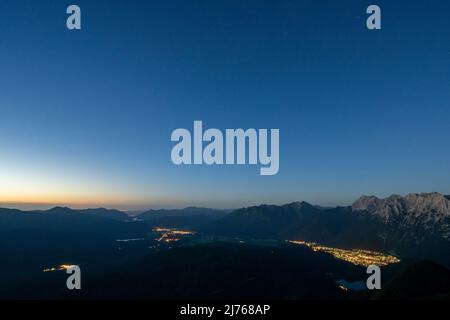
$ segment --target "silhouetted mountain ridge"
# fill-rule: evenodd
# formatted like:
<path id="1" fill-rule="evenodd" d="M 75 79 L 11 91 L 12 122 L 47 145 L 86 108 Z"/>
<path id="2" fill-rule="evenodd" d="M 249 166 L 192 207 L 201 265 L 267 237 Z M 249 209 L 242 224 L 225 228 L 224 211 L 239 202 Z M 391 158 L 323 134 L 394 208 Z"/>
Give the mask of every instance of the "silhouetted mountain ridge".
<path id="1" fill-rule="evenodd" d="M 220 217 L 226 214 L 226 212 L 221 210 L 207 208 L 201 207 L 196 207 L 190 206 L 192 207 L 188 207 L 181 209 L 156 209 L 158 210 L 153 209 L 146 211 L 136 216 L 138 219 L 147 220 L 165 217 L 174 216 L 189 216 L 196 215 L 215 216 Z"/>
<path id="2" fill-rule="evenodd" d="M 300 239 L 343 247 L 372 249 L 386 252 L 390 251 L 405 257 L 426 258 L 450 265 L 450 243 L 449 239 L 450 229 L 450 199 L 438 193 L 423 193 L 404 196 L 393 195 L 383 200 L 373 196 L 364 196 L 357 200 L 352 206 L 327 209 L 318 208 L 305 202 L 295 202 L 290 204 L 278 206 L 274 205 L 263 205 L 235 210 L 213 225 L 205 231 L 230 236 L 241 236 L 261 238 L 294 239 Z"/>
<path id="3" fill-rule="evenodd" d="M 14 209 L 8 209 L 0 208 L 0 231 L 13 231 L 26 233 L 27 230 L 31 230 L 35 233 L 39 231 L 43 235 L 47 232 L 55 232 L 64 234 L 77 235 L 88 237 L 95 237 L 113 239 L 117 237 L 144 232 L 146 229 L 145 225 L 137 223 L 130 224 L 128 215 L 117 210 L 110 210 L 102 208 L 98 209 L 90 209 L 76 210 L 65 207 L 55 207 L 48 210 L 26 211 L 22 211 Z"/>
<path id="4" fill-rule="evenodd" d="M 94 209 L 75 210 L 65 207 L 56 207 L 46 211 L 36 211 L 24 212 L 12 209 L 0 209 L 0 230 L 32 229 L 107 237 L 112 238 L 122 235 L 136 234 L 148 231 L 151 227 L 158 226 L 190 228 L 207 234 L 243 237 L 277 239 L 300 239 L 345 248 L 362 248 L 394 253 L 402 257 L 428 259 L 450 266 L 450 260 L 450 201 L 449 197 L 436 193 L 422 193 L 403 196 L 395 195 L 382 199 L 372 196 L 361 196 L 351 207 L 321 208 L 305 202 L 294 202 L 283 205 L 264 205 L 242 208 L 230 212 L 206 208 L 190 207 L 182 209 L 149 210 L 136 217 L 144 223 L 131 223 L 128 215 L 120 211 L 102 208 Z"/>
<path id="5" fill-rule="evenodd" d="M 114 209 L 99 208 L 77 209 L 72 209 L 68 207 L 57 206 L 47 210 L 38 210 L 24 211 L 16 209 L 0 208 L 0 214 L 9 214 L 13 213 L 18 214 L 82 214 L 89 215 L 118 220 L 124 220 L 122 221 L 130 220 L 130 216 L 124 212 Z"/>

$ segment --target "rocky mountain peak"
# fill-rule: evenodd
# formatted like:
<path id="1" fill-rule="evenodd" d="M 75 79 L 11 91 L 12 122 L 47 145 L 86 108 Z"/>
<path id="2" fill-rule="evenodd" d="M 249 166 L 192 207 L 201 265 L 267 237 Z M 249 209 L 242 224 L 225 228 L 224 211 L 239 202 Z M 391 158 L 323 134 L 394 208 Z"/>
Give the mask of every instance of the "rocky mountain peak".
<path id="1" fill-rule="evenodd" d="M 356 201 L 352 206 L 352 210 L 355 212 L 359 212 L 364 211 L 386 222 L 395 219 L 420 218 L 423 220 L 436 222 L 450 217 L 450 200 L 445 196 L 439 193 L 433 192 L 435 193 L 419 193 L 409 194 L 405 196 L 393 195 L 387 198 L 381 199 L 374 196 L 363 196 Z"/>

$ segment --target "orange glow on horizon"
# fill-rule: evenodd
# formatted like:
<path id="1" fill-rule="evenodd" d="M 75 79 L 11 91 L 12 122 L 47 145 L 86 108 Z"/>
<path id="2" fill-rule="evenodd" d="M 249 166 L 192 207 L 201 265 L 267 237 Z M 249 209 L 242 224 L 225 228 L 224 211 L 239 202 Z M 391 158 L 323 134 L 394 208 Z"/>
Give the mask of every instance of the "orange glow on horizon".
<path id="1" fill-rule="evenodd" d="M 16 207 L 20 206 L 29 207 L 61 206 L 78 207 L 111 207 L 130 208 L 147 206 L 153 203 L 162 203 L 171 199 L 163 193 L 160 187 L 149 183 L 143 184 L 125 176 L 120 176 L 113 172 L 106 175 L 101 169 L 87 168 L 81 168 L 70 166 L 63 168 L 57 165 L 43 164 L 39 166 L 32 166 L 26 163 L 21 163 L 20 159 L 16 161 L 0 159 L 0 206 Z"/>
<path id="2" fill-rule="evenodd" d="M 34 208 L 40 208 L 58 206 L 66 206 L 75 208 L 102 207 L 130 209 L 135 208 L 147 207 L 151 204 L 170 202 L 170 197 L 163 196 L 160 192 L 156 192 L 152 187 L 146 188 L 142 188 L 131 186 L 127 181 L 107 183 L 100 181 L 81 180 L 76 178 L 57 177 L 27 176 L 23 174 L 0 172 L 0 206 L 17 208 L 21 207 Z"/>

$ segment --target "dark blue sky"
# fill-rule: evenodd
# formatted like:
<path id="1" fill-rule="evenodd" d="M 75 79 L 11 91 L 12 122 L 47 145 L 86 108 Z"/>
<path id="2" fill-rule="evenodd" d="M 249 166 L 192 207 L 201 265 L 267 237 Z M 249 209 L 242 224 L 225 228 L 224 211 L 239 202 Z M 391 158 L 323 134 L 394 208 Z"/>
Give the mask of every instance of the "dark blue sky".
<path id="1" fill-rule="evenodd" d="M 450 18 L 450 3 L 446 1 L 263 1 L 259 0 L 151 1 L 82 1 L 18 0 L 0 2 L 0 203 L 17 206 L 31 203 L 132 208 L 198 205 L 228 208 L 263 203 L 279 203 L 302 200 L 324 205 L 349 204 L 361 194 L 383 195 L 427 191 L 450 193 Z M 177 128 L 192 128 L 193 120 L 202 120 L 206 128 L 280 128 L 280 170 L 277 176 L 260 176 L 257 166 L 173 166 L 170 157 L 170 133 Z M 376 3 L 382 8 L 382 31 L 369 31 L 366 27 L 366 7 Z M 82 31 L 66 30 L 66 7 L 77 3 L 82 9 Z"/>

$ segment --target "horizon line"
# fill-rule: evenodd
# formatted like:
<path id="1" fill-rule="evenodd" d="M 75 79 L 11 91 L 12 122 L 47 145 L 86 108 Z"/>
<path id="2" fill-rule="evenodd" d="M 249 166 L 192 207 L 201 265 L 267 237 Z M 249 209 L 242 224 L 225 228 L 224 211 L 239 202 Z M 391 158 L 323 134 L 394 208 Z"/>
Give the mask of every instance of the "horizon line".
<path id="1" fill-rule="evenodd" d="M 285 201 L 286 202 L 272 203 L 258 202 L 258 204 L 251 204 L 232 207 L 219 207 L 196 204 L 177 206 L 151 206 L 153 205 L 130 208 L 123 207 L 119 204 L 112 205 L 102 204 L 98 204 L 90 205 L 92 204 L 81 205 L 73 204 L 26 202 L 10 202 L 4 201 L 0 202 L 0 208 L 9 209 L 16 209 L 22 211 L 46 211 L 55 208 L 67 208 L 73 210 L 101 209 L 114 210 L 125 212 L 143 212 L 151 210 L 182 210 L 188 208 L 202 208 L 225 211 L 264 205 L 270 205 L 279 206 L 301 202 L 305 202 L 313 206 L 326 208 L 343 207 L 351 206 L 358 198 L 366 196 L 371 197 L 373 196 L 382 199 L 397 195 L 403 197 L 409 195 L 434 194 L 439 194 L 443 196 L 448 196 L 447 194 L 439 192 L 432 191 L 430 192 L 410 192 L 405 194 L 393 193 L 386 197 L 373 195 L 363 194 L 361 195 L 351 203 L 345 204 L 322 205 L 303 200 Z"/>

